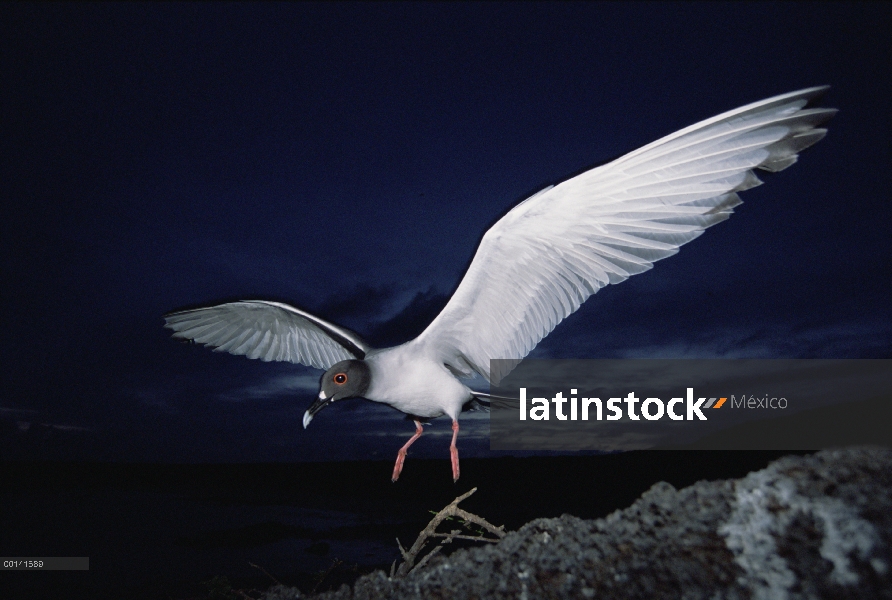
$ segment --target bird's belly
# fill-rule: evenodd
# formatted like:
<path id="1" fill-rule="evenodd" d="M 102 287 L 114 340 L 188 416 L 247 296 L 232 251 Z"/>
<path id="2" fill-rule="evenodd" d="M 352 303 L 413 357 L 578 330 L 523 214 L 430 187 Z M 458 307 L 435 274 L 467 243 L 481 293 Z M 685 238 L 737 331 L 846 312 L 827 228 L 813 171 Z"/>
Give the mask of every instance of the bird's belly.
<path id="1" fill-rule="evenodd" d="M 425 418 L 434 418 L 442 416 L 446 413 L 443 407 L 439 406 L 433 406 L 428 402 L 424 402 L 425 398 L 421 393 L 407 397 L 394 397 L 381 401 L 405 413 L 415 416 Z"/>
<path id="2" fill-rule="evenodd" d="M 435 418 L 445 414 L 457 419 L 462 406 L 470 397 L 469 389 L 444 368 L 434 363 L 424 363 L 395 361 L 403 364 L 382 364 L 380 369 L 373 369 L 372 385 L 366 395 L 367 399 L 387 404 L 405 413 L 426 418 Z"/>

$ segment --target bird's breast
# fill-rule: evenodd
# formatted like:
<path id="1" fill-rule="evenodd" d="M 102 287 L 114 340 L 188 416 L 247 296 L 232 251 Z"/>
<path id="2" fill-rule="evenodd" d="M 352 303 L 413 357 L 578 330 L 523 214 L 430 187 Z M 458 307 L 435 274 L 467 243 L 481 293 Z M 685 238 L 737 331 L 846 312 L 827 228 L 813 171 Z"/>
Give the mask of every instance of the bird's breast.
<path id="1" fill-rule="evenodd" d="M 470 391 L 442 365 L 404 346 L 383 351 L 366 359 L 372 374 L 370 388 L 364 396 L 370 400 L 387 404 L 403 412 L 421 417 L 434 418 L 445 414 L 455 419 L 461 411 L 461 407 L 470 397 Z"/>

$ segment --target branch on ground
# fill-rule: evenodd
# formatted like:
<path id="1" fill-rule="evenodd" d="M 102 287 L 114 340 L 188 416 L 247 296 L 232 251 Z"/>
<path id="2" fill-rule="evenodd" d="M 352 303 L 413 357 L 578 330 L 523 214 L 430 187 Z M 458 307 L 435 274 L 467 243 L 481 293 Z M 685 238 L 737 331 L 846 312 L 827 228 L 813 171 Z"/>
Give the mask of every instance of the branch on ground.
<path id="1" fill-rule="evenodd" d="M 391 567 L 390 577 L 395 578 L 402 578 L 414 570 L 422 567 L 432 558 L 441 551 L 446 544 L 450 544 L 453 540 L 458 539 L 492 543 L 497 542 L 506 535 L 503 526 L 496 527 L 481 517 L 459 508 L 458 504 L 476 492 L 477 488 L 473 488 L 468 492 L 458 497 L 438 513 L 434 517 L 420 534 L 409 550 L 405 549 L 397 537 L 397 541 L 403 561 L 397 569 L 395 560 Z M 457 519 L 471 534 L 465 533 L 460 529 L 454 529 L 447 533 L 440 533 L 435 530 L 446 519 Z M 432 538 L 444 538 L 441 542 L 420 559 L 416 565 L 416 561 L 429 542 Z M 480 529 L 475 530 L 472 525 L 476 526 Z M 487 531 L 492 537 L 487 536 Z"/>

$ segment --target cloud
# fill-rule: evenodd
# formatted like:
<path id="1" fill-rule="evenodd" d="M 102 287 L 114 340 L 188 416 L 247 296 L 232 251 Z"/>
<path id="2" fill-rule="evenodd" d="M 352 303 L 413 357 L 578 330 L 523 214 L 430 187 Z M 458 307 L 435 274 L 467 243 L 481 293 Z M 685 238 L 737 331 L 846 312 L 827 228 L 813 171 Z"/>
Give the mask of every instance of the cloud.
<path id="1" fill-rule="evenodd" d="M 269 378 L 262 382 L 233 389 L 222 392 L 217 397 L 223 400 L 238 402 L 253 400 L 261 400 L 288 395 L 315 396 L 319 388 L 319 374 L 315 372 L 298 374 L 278 375 Z"/>
<path id="2" fill-rule="evenodd" d="M 370 339 L 380 345 L 385 347 L 404 343 L 420 335 L 440 312 L 449 300 L 449 296 L 438 292 L 433 286 L 424 291 L 417 291 L 409 303 L 391 318 L 374 326 L 370 333 Z"/>
<path id="3" fill-rule="evenodd" d="M 449 296 L 439 292 L 435 286 L 430 286 L 425 289 L 407 288 L 398 284 L 386 284 L 376 285 L 361 283 L 350 289 L 339 292 L 323 302 L 314 311 L 324 318 L 353 329 L 376 347 L 388 347 L 404 343 L 416 337 L 432 322 L 449 300 Z"/>
<path id="4" fill-rule="evenodd" d="M 54 423 L 42 423 L 22 421 L 17 421 L 16 423 L 19 430 L 23 432 L 28 432 L 32 427 L 32 426 L 45 428 L 49 430 L 71 431 L 88 432 L 94 431 L 94 429 L 75 425 Z"/>
<path id="5" fill-rule="evenodd" d="M 796 320 L 784 319 L 784 315 L 727 315 L 719 318 L 687 311 L 682 316 L 670 310 L 662 312 L 662 304 L 660 312 L 639 318 L 634 314 L 612 311 L 601 311 L 599 306 L 585 307 L 570 317 L 540 343 L 530 355 L 539 358 L 878 358 L 889 357 L 889 349 L 892 345 L 892 322 L 884 315 L 866 314 L 859 317 L 828 322 L 819 316 L 802 315 Z"/>
<path id="6" fill-rule="evenodd" d="M 35 414 L 39 412 L 39 411 L 35 409 L 31 409 L 13 408 L 0 406 L 0 413 L 21 414 Z"/>
<path id="7" fill-rule="evenodd" d="M 139 389 L 131 392 L 141 404 L 148 406 L 170 415 L 180 414 L 180 410 L 169 401 L 165 393 L 156 389 Z"/>
<path id="8" fill-rule="evenodd" d="M 334 321 L 339 322 L 350 320 L 373 321 L 382 319 L 393 309 L 392 304 L 399 292 L 395 285 L 373 285 L 364 282 L 358 284 L 350 290 L 340 292 L 329 297 L 316 308 L 319 313 Z"/>

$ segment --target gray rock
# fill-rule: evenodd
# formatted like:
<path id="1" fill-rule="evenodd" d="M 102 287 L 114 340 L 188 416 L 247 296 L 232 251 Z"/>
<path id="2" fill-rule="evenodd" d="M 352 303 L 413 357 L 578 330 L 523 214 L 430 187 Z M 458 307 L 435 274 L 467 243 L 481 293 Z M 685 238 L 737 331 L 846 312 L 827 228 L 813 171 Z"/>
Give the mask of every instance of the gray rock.
<path id="1" fill-rule="evenodd" d="M 262 600 L 301 600 L 307 597 L 300 592 L 298 588 L 286 586 L 279 584 L 268 589 L 262 597 Z"/>
<path id="2" fill-rule="evenodd" d="M 700 482 L 678 491 L 666 483 L 657 483 L 628 508 L 590 522 L 569 515 L 532 521 L 497 544 L 455 552 L 450 556 L 434 558 L 428 565 L 401 580 L 392 580 L 380 571 L 361 578 L 352 586 L 316 596 L 321 599 L 438 598 L 551 598 L 645 599 L 664 598 L 726 600 L 746 599 L 771 600 L 892 598 L 892 449 L 852 448 L 781 458 L 764 469 L 734 481 Z"/>

